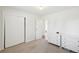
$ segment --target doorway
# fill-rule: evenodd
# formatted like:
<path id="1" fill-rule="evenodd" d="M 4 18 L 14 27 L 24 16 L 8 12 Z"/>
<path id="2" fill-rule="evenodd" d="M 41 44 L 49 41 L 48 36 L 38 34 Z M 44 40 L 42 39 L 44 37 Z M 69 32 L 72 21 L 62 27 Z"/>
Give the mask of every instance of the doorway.
<path id="1" fill-rule="evenodd" d="M 45 39 L 48 40 L 48 20 L 45 20 Z"/>

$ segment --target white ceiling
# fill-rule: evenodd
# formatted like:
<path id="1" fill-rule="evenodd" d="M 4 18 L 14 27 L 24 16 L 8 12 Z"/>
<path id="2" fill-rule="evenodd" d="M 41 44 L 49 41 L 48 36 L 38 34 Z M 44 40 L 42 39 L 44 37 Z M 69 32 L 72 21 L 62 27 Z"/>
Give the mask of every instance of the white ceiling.
<path id="1" fill-rule="evenodd" d="M 40 6 L 13 6 L 13 8 L 15 8 L 23 10 L 28 12 L 31 13 L 38 15 L 46 15 L 52 13 L 58 12 L 68 9 L 73 7 L 71 6 L 44 6 L 46 7 L 42 10 L 41 10 L 38 8 L 36 8 Z"/>

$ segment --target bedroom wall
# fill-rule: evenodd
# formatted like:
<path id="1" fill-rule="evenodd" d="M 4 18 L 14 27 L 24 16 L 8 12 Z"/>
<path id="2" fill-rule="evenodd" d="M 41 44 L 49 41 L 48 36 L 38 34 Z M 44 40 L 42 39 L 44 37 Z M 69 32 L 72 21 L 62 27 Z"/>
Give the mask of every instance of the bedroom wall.
<path id="1" fill-rule="evenodd" d="M 55 33 L 56 32 L 59 31 L 60 33 L 66 33 L 66 34 L 70 34 L 71 35 L 74 32 L 75 35 L 75 32 L 76 32 L 77 35 L 77 32 L 76 31 L 78 31 L 78 28 L 76 27 L 76 29 L 74 27 L 72 32 L 72 27 L 70 28 L 70 27 L 69 28 L 67 24 L 69 23 L 70 24 L 71 22 L 74 22 L 74 21 L 79 21 L 78 19 L 79 19 L 79 16 L 78 15 L 79 15 L 79 7 L 70 8 L 70 9 L 64 10 L 64 11 L 58 12 L 53 14 L 49 14 L 49 15 L 44 16 L 44 19 L 48 21 L 48 30 L 49 32 L 48 32 L 50 37 L 50 34 L 53 32 Z M 72 26 L 73 26 L 73 23 L 72 23 Z M 74 25 L 75 27 L 76 25 Z M 75 23 L 74 24 L 75 24 Z M 53 29 L 53 30 L 52 30 Z M 70 29 L 70 30 L 69 30 Z M 75 32 L 74 31 L 75 31 Z"/>

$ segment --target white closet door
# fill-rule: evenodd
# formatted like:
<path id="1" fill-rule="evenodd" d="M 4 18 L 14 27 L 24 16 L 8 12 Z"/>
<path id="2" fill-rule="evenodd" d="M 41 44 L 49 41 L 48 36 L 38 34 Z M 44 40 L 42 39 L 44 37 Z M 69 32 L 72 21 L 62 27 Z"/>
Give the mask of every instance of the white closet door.
<path id="1" fill-rule="evenodd" d="M 5 19 L 5 48 L 15 45 L 19 44 L 20 43 L 24 42 L 24 18 L 23 17 L 11 16 L 6 16 Z"/>
<path id="2" fill-rule="evenodd" d="M 19 38 L 16 38 L 20 41 L 17 42 L 20 43 L 24 42 L 24 17 L 17 17 L 17 21 L 18 19 L 17 24 L 17 29 L 18 29 L 17 33 L 18 31 L 17 36 Z"/>

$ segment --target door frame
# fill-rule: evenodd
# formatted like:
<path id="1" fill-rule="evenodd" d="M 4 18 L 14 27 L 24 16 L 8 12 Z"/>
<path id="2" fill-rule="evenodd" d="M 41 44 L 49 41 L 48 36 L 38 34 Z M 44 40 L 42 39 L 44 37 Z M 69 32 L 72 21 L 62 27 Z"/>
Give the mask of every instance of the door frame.
<path id="1" fill-rule="evenodd" d="M 24 17 L 24 43 L 26 43 L 26 25 L 27 27 L 26 22 L 27 18 L 26 20 L 27 17 Z"/>

